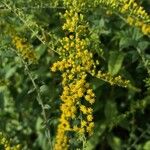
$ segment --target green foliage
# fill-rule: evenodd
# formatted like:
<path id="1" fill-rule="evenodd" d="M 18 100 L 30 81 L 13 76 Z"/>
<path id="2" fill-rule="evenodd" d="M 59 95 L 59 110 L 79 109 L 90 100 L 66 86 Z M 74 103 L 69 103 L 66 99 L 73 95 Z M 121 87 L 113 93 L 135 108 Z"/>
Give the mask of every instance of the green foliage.
<path id="1" fill-rule="evenodd" d="M 110 56 L 108 62 L 108 70 L 111 75 L 116 75 L 119 71 L 121 69 L 124 57 L 125 56 L 124 53 L 116 52 L 110 52 Z"/>
<path id="2" fill-rule="evenodd" d="M 57 128 L 61 112 L 59 108 L 61 104 L 60 96 L 62 92 L 62 87 L 61 83 L 62 79 L 60 73 L 54 73 L 50 71 L 52 64 L 56 61 L 60 60 L 59 54 L 57 50 L 60 46 L 59 39 L 74 34 L 62 31 L 63 20 L 60 16 L 60 13 L 63 14 L 67 8 L 63 4 L 68 2 L 68 6 L 73 1 L 50 0 L 31 0 L 27 1 L 19 0 L 4 0 L 0 2 L 0 131 L 10 139 L 12 147 L 19 144 L 22 150 L 52 150 L 55 142 Z M 98 60 L 96 71 L 108 72 L 111 77 L 115 77 L 120 76 L 124 79 L 130 81 L 130 85 L 126 88 L 114 85 L 112 86 L 103 80 L 92 76 L 88 73 L 87 81 L 91 84 L 96 96 L 96 101 L 93 107 L 94 113 L 94 119 L 95 125 L 94 134 L 83 142 L 85 145 L 80 149 L 93 150 L 99 149 L 104 150 L 108 149 L 115 150 L 150 150 L 150 120 L 149 116 L 150 112 L 150 51 L 150 36 L 144 34 L 139 28 L 129 25 L 125 20 L 129 14 L 127 13 L 123 14 L 118 10 L 110 6 L 106 5 L 104 1 L 97 0 L 91 1 L 89 0 L 86 2 L 87 8 L 85 12 L 89 27 L 88 36 L 90 53 L 91 51 L 94 57 L 94 61 Z M 36 63 L 29 62 L 23 59 L 21 54 L 17 50 L 13 42 L 14 35 L 25 41 L 29 48 L 31 48 L 37 59 Z M 138 1 L 147 11 L 148 5 L 150 8 L 150 3 L 146 0 Z M 75 141 L 73 145 L 77 145 L 80 141 Z M 77 8 L 77 10 L 82 10 L 82 8 Z M 0 150 L 4 147 L 0 145 Z"/>

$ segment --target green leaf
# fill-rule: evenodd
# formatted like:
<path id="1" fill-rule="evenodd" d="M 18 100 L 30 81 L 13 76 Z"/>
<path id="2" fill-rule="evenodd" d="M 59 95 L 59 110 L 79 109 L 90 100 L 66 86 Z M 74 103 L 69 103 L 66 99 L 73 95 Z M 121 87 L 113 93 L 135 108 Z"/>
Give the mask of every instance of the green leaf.
<path id="1" fill-rule="evenodd" d="M 39 60 L 40 58 L 44 53 L 46 49 L 46 46 L 42 44 L 36 48 L 36 53 Z"/>
<path id="2" fill-rule="evenodd" d="M 121 52 L 110 52 L 110 56 L 108 62 L 108 70 L 111 75 L 115 75 L 120 71 L 125 55 L 125 54 Z"/>
<path id="3" fill-rule="evenodd" d="M 113 150 L 120 150 L 121 148 L 121 139 L 119 137 L 111 135 L 111 136 L 108 137 L 108 142 L 110 146 L 111 146 Z"/>
<path id="4" fill-rule="evenodd" d="M 132 45 L 132 40 L 126 37 L 122 37 L 120 40 L 119 45 L 121 49 L 122 47 L 122 49 L 126 47 L 130 47 L 128 46 Z"/>
<path id="5" fill-rule="evenodd" d="M 150 42 L 146 41 L 142 41 L 138 43 L 137 48 L 138 46 L 141 50 L 145 50 L 150 44 Z"/>
<path id="6" fill-rule="evenodd" d="M 92 88 L 95 90 L 104 84 L 104 81 L 100 80 L 97 78 L 93 78 L 90 83 L 92 84 Z"/>
<path id="7" fill-rule="evenodd" d="M 7 79 L 14 75 L 16 71 L 17 68 L 15 67 L 10 68 L 12 67 L 10 66 L 8 66 L 6 76 L 5 74 L 6 79 Z"/>
<path id="8" fill-rule="evenodd" d="M 118 113 L 116 103 L 113 101 L 107 101 L 107 103 L 105 105 L 105 110 L 104 111 L 106 119 L 108 122 L 112 120 L 112 118 L 114 118 L 117 114 Z"/>
<path id="9" fill-rule="evenodd" d="M 40 93 L 43 95 L 48 95 L 49 93 L 49 87 L 46 85 L 42 85 L 40 88 Z"/>
<path id="10" fill-rule="evenodd" d="M 150 141 L 148 141 L 144 144 L 143 149 L 144 150 L 150 150 Z"/>

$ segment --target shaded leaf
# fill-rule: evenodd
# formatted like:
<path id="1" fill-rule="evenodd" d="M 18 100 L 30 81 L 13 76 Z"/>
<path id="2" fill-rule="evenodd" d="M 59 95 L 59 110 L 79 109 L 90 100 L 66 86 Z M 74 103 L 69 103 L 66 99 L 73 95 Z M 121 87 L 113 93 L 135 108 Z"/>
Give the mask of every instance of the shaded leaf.
<path id="1" fill-rule="evenodd" d="M 125 55 L 124 53 L 120 52 L 110 52 L 110 55 L 108 63 L 108 70 L 111 75 L 116 75 L 119 71 L 121 68 Z"/>

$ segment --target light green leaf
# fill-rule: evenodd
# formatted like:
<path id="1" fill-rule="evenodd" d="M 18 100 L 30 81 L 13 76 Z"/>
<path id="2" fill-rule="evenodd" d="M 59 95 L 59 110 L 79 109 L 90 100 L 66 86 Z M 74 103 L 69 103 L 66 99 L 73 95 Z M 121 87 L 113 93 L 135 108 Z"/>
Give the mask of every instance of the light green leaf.
<path id="1" fill-rule="evenodd" d="M 150 42 L 146 41 L 143 41 L 138 43 L 138 47 L 142 50 L 145 50 L 150 44 Z"/>
<path id="2" fill-rule="evenodd" d="M 36 48 L 36 53 L 39 60 L 40 58 L 44 53 L 46 49 L 46 46 L 42 44 Z"/>
<path id="3" fill-rule="evenodd" d="M 144 150 L 150 150 L 150 141 L 148 141 L 144 144 L 143 149 Z"/>
<path id="4" fill-rule="evenodd" d="M 125 55 L 124 53 L 120 52 L 110 52 L 110 55 L 108 63 L 108 70 L 111 75 L 116 75 L 119 71 L 121 68 Z"/>

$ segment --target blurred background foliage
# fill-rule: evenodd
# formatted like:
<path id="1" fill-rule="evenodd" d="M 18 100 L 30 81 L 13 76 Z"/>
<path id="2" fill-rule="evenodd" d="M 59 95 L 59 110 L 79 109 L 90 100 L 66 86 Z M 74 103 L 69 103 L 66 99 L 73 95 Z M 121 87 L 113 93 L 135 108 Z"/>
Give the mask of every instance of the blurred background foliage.
<path id="1" fill-rule="evenodd" d="M 63 32 L 61 27 L 63 23 L 60 17 L 59 13 L 64 13 L 65 9 L 61 0 L 30 0 L 26 1 L 22 0 L 3 0 L 0 4 L 0 131 L 4 133 L 6 137 L 10 138 L 12 144 L 20 144 L 22 150 L 50 150 L 48 138 L 50 137 L 52 144 L 54 140 L 60 112 L 59 107 L 61 101 L 59 96 L 61 93 L 61 77 L 59 73 L 51 73 L 50 67 L 59 57 L 55 51 L 58 46 L 58 40 L 63 36 L 69 34 Z M 90 77 L 88 79 L 94 89 L 96 96 L 96 101 L 94 105 L 94 121 L 96 125 L 94 135 L 88 140 L 86 148 L 88 150 L 150 150 L 150 97 L 150 41 L 149 36 L 145 36 L 140 30 L 127 24 L 116 15 L 114 15 L 104 9 L 98 7 L 90 10 L 87 16 L 90 26 L 90 39 L 93 43 L 90 47 L 94 54 L 94 58 L 100 60 L 99 68 L 106 72 L 108 71 L 112 76 L 119 75 L 126 79 L 130 80 L 132 86 L 125 88 L 115 86 L 111 86 L 107 83 L 99 79 Z M 32 50 L 36 54 L 37 60 L 36 64 L 23 59 L 19 52 L 15 50 L 15 47 L 12 41 L 15 36 L 22 38 L 24 43 L 30 45 Z M 149 13 L 150 2 L 145 0 L 138 1 Z M 42 98 L 42 106 L 39 102 L 38 97 Z M 42 117 L 44 112 L 46 118 Z M 46 131 L 50 131 L 50 136 L 49 133 Z"/>

